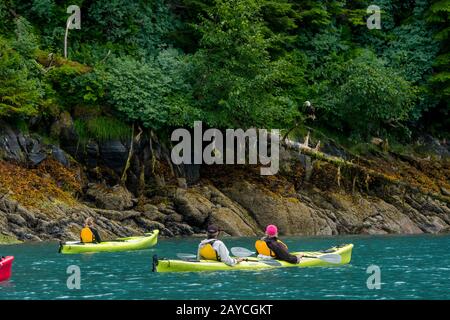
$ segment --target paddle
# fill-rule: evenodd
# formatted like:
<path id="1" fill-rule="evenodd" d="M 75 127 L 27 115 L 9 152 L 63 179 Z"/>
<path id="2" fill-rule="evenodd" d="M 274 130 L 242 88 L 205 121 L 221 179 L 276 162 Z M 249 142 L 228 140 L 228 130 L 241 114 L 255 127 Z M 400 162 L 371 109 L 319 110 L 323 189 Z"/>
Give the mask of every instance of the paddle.
<path id="1" fill-rule="evenodd" d="M 267 265 L 277 267 L 282 266 L 282 265 L 279 261 L 273 260 L 261 260 L 255 259 L 251 260 L 247 259 L 244 259 L 244 261 L 256 262 L 263 263 Z"/>
<path id="2" fill-rule="evenodd" d="M 303 255 L 303 257 L 308 258 L 316 258 L 329 263 L 336 264 L 340 264 L 342 259 L 340 255 L 336 254 L 322 254 L 324 255 L 317 256 L 313 256 Z M 251 256 L 252 255 L 256 253 L 245 248 L 239 247 L 232 247 L 231 250 L 232 254 L 238 257 L 242 257 L 242 258 Z M 269 261 L 271 260 L 266 260 Z"/>
<path id="3" fill-rule="evenodd" d="M 198 261 L 196 255 L 184 253 L 176 253 L 177 257 L 183 260 L 188 261 Z M 252 260 L 246 259 L 243 261 L 250 261 L 259 262 L 272 266 L 280 266 L 283 265 L 279 262 L 275 260 L 266 260 L 268 261 L 262 260 Z"/>
<path id="4" fill-rule="evenodd" d="M 192 254 L 181 253 L 177 253 L 176 256 L 182 260 L 197 260 L 197 256 Z"/>
<path id="5" fill-rule="evenodd" d="M 336 254 L 324 254 L 320 256 L 313 256 L 303 255 L 303 257 L 310 258 L 316 258 L 329 263 L 334 264 L 340 264 L 342 260 L 342 258 L 340 255 Z"/>
<path id="6" fill-rule="evenodd" d="M 245 258 L 243 257 L 248 257 L 256 253 L 242 247 L 232 247 L 231 250 L 232 254 L 238 257 Z"/>

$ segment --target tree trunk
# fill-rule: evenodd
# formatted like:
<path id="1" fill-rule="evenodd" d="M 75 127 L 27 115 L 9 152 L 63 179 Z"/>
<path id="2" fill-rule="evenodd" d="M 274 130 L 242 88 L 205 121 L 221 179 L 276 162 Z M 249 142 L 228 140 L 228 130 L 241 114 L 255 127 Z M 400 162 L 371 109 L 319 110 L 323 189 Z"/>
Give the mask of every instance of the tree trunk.
<path id="1" fill-rule="evenodd" d="M 135 138 L 134 136 L 135 126 L 133 122 L 132 128 L 132 132 L 131 136 L 130 147 L 128 157 L 125 165 L 124 170 L 121 177 L 121 184 L 124 185 L 125 185 L 127 178 L 127 173 L 130 166 L 131 159 L 133 155 L 134 151 L 134 141 L 138 142 L 143 131 L 142 130 L 139 126 L 139 132 Z"/>
<path id="2" fill-rule="evenodd" d="M 149 146 L 151 154 L 151 171 L 154 177 L 155 174 L 156 160 L 156 159 L 153 148 L 153 144 L 152 142 L 153 136 L 153 132 L 150 128 Z"/>

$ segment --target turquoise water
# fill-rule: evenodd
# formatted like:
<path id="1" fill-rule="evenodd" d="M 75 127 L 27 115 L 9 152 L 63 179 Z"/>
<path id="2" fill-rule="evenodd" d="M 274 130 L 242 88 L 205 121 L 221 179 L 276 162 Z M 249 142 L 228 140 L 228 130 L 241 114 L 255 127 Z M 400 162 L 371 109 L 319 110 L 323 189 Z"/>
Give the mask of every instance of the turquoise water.
<path id="1" fill-rule="evenodd" d="M 289 268 L 272 270 L 199 273 L 151 273 L 152 254 L 157 254 L 161 257 L 174 258 L 176 253 L 194 253 L 199 239 L 161 239 L 157 246 L 150 250 L 120 253 L 108 253 L 81 255 L 62 255 L 57 253 L 58 243 L 42 243 L 0 246 L 0 255 L 14 255 L 13 277 L 8 281 L 0 284 L 0 299 L 262 299 L 450 299 L 450 236 L 361 236 L 318 238 L 283 238 L 292 250 L 315 250 L 324 249 L 336 244 L 351 243 L 355 245 L 351 264 L 347 266 L 327 268 Z M 81 273 L 81 289 L 68 290 L 66 282 L 69 276 L 66 272 L 70 265 L 79 265 Z M 378 265 L 381 271 L 381 289 L 368 290 L 366 282 L 370 274 L 365 272 L 370 265 Z M 240 246 L 252 248 L 255 238 L 224 238 L 227 247 Z"/>

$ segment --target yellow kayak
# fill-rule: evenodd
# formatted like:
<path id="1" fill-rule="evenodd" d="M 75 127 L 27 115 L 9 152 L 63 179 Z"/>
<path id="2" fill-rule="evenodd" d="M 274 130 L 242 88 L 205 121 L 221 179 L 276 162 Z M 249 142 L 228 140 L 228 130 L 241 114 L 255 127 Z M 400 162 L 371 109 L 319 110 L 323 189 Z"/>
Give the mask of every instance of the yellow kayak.
<path id="1" fill-rule="evenodd" d="M 124 238 L 120 238 L 113 241 L 107 241 L 99 243 L 64 242 L 60 244 L 59 252 L 65 254 L 77 254 L 81 253 L 104 252 L 115 252 L 147 249 L 156 245 L 159 232 L 159 230 L 153 230 L 152 232 L 148 233 L 144 236 L 137 236 Z"/>
<path id="2" fill-rule="evenodd" d="M 154 256 L 153 266 L 154 271 L 159 272 L 189 272 L 212 271 L 254 270 L 287 267 L 322 267 L 344 265 L 349 263 L 351 259 L 353 244 L 347 244 L 340 246 L 334 247 L 327 250 L 312 252 L 295 252 L 292 254 L 302 254 L 307 257 L 302 258 L 299 264 L 293 264 L 279 260 L 273 260 L 269 264 L 267 260 L 256 258 L 248 258 L 248 261 L 244 261 L 234 266 L 229 266 L 224 263 L 218 261 L 208 260 L 191 261 L 158 259 Z M 330 262 L 323 258 L 331 255 L 339 257 L 338 261 Z"/>

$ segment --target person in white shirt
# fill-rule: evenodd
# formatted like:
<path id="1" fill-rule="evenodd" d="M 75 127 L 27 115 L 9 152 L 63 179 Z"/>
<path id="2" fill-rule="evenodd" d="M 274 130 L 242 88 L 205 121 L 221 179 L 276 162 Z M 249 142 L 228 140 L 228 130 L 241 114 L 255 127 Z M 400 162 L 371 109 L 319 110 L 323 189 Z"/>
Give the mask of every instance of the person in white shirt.
<path id="1" fill-rule="evenodd" d="M 199 245 L 198 249 L 197 258 L 199 260 L 215 260 L 223 262 L 229 266 L 233 266 L 239 263 L 244 260 L 241 258 L 234 258 L 230 257 L 229 251 L 226 246 L 222 241 L 217 239 L 220 232 L 219 228 L 214 225 L 210 225 L 207 229 L 207 239 L 203 240 Z"/>

